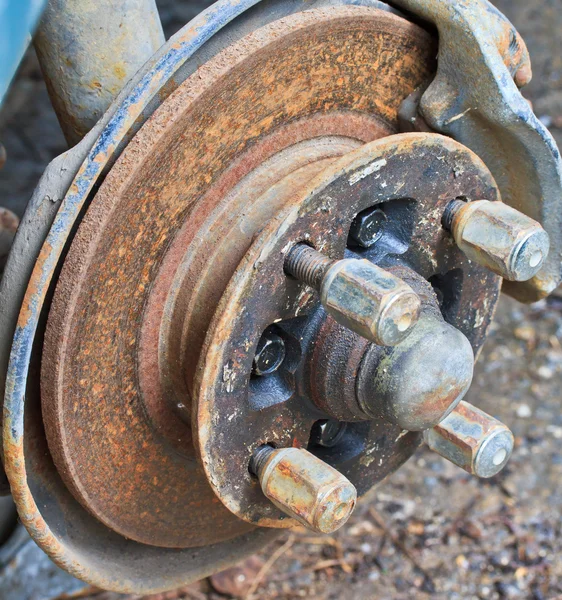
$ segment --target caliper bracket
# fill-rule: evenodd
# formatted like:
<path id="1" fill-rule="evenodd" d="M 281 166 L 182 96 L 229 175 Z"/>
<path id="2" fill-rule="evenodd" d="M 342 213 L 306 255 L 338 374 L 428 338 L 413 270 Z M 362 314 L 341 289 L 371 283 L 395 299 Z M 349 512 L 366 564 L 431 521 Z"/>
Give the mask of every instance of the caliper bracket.
<path id="1" fill-rule="evenodd" d="M 536 276 L 527 282 L 505 282 L 504 291 L 522 302 L 534 302 L 550 294 L 560 284 L 562 259 L 562 163 L 559 151 L 551 135 L 534 114 L 528 102 L 518 89 L 531 80 L 530 58 L 524 42 L 508 19 L 486 0 L 392 0 L 391 4 L 435 25 L 439 33 L 438 69 L 434 79 L 422 95 L 419 108 L 422 117 L 433 130 L 449 136 L 470 148 L 482 158 L 495 177 L 505 202 L 541 223 L 549 234 L 551 244 L 549 258 Z"/>

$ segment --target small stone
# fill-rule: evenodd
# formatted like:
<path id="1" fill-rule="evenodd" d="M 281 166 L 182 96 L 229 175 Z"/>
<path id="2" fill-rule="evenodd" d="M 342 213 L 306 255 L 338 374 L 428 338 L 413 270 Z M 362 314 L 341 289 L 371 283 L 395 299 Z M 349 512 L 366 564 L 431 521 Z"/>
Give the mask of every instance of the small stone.
<path id="1" fill-rule="evenodd" d="M 425 531 L 425 527 L 423 522 L 414 520 L 414 521 L 409 522 L 407 528 L 409 534 L 419 536 L 423 535 Z"/>
<path id="2" fill-rule="evenodd" d="M 528 418 L 532 416 L 532 412 L 530 407 L 526 404 L 521 404 L 516 408 L 516 413 L 519 418 Z"/>
<path id="3" fill-rule="evenodd" d="M 514 333 L 515 337 L 520 340 L 529 342 L 535 340 L 536 336 L 536 332 L 532 327 L 528 326 L 522 326 L 515 328 Z"/>
<path id="4" fill-rule="evenodd" d="M 459 568 L 464 570 L 468 570 L 470 566 L 469 562 L 465 556 L 461 554 L 456 557 L 455 562 L 456 564 Z"/>
<path id="5" fill-rule="evenodd" d="M 234 597 L 244 597 L 249 590 L 253 582 L 263 565 L 263 561 L 255 556 L 253 556 L 236 566 L 225 570 L 210 577 L 210 582 L 212 586 L 217 592 Z"/>
<path id="6" fill-rule="evenodd" d="M 364 535 L 368 535 L 373 533 L 378 529 L 371 522 L 367 521 L 361 521 L 355 524 L 348 528 L 348 534 L 352 537 L 360 537 Z"/>
<path id="7" fill-rule="evenodd" d="M 551 379 L 555 375 L 554 374 L 553 370 L 549 367 L 545 365 L 541 365 L 537 370 L 537 375 L 542 379 Z"/>

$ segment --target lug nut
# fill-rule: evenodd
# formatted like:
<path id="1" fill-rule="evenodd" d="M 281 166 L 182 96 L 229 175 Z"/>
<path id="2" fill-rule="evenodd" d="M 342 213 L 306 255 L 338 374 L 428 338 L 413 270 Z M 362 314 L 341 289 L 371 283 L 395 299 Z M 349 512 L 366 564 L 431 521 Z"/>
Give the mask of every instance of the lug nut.
<path id="1" fill-rule="evenodd" d="M 488 478 L 497 474 L 507 463 L 511 455 L 514 445 L 514 437 L 508 427 L 488 414 L 465 401 L 461 401 L 455 410 L 448 415 L 440 424 L 424 432 L 425 441 L 430 448 L 442 456 L 468 472 L 482 478 Z"/>
<path id="2" fill-rule="evenodd" d="M 468 258 L 510 281 L 526 281 L 535 276 L 542 266 L 549 252 L 549 236 L 540 224 L 522 213 L 501 202 L 482 200 L 467 202 L 458 199 L 452 201 L 447 207 L 443 215 L 443 226 L 451 231 L 458 246 Z"/>
<path id="3" fill-rule="evenodd" d="M 363 211 L 356 216 L 351 226 L 349 234 L 352 242 L 357 245 L 364 248 L 370 248 L 381 238 L 384 232 L 384 227 L 388 219 L 384 211 L 379 208 L 370 208 Z"/>
<path id="4" fill-rule="evenodd" d="M 419 317 L 421 302 L 416 293 L 402 280 L 365 259 L 348 259 L 333 261 L 307 245 L 298 244 L 289 253 L 285 262 L 285 271 L 289 274 L 309 285 L 320 292 L 320 300 L 325 309 L 337 322 L 378 345 L 391 346 L 398 344 L 410 334 Z"/>
<path id="5" fill-rule="evenodd" d="M 266 331 L 259 341 L 253 361 L 253 373 L 258 376 L 262 376 L 270 374 L 276 371 L 281 365 L 285 358 L 285 345 L 283 339 L 279 336 L 273 333 Z"/>
<path id="6" fill-rule="evenodd" d="M 319 533 L 332 533 L 345 524 L 355 507 L 357 496 L 356 488 L 338 471 L 304 449 L 292 448 L 273 449 L 269 446 L 262 446 L 255 451 L 250 464 L 250 470 L 258 477 L 264 494 L 282 511 L 308 528 Z"/>

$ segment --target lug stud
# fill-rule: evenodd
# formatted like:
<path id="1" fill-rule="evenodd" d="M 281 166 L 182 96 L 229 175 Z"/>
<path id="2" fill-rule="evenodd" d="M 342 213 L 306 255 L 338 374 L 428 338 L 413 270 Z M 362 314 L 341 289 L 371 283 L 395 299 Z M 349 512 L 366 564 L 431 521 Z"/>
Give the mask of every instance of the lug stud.
<path id="1" fill-rule="evenodd" d="M 410 334 L 419 317 L 421 302 L 416 293 L 402 280 L 367 260 L 361 259 L 347 259 L 334 261 L 312 248 L 304 244 L 298 244 L 289 253 L 285 262 L 285 271 L 289 274 L 319 291 L 321 302 L 325 309 L 337 322 L 378 345 L 391 346 L 398 344 Z"/>
<path id="2" fill-rule="evenodd" d="M 452 201 L 447 207 L 443 215 L 443 224 L 452 234 L 459 248 L 470 259 L 510 281 L 527 281 L 537 274 L 547 257 L 549 250 L 549 236 L 540 224 L 517 210 L 501 202 L 482 200 L 467 202 L 458 199 Z"/>
<path id="3" fill-rule="evenodd" d="M 484 478 L 492 477 L 502 470 L 510 458 L 514 445 L 514 437 L 508 427 L 488 414 L 465 401 L 461 401 L 454 411 L 436 426 L 424 432 L 424 437 L 427 444 L 431 449 L 471 474 Z"/>
<path id="4" fill-rule="evenodd" d="M 338 471 L 306 450 L 297 448 L 289 448 L 275 449 L 269 446 L 262 446 L 255 451 L 250 464 L 250 469 L 259 479 L 263 493 L 282 511 L 308 528 L 319 533 L 331 533 L 343 526 L 350 516 L 356 504 L 357 492 L 352 483 Z"/>

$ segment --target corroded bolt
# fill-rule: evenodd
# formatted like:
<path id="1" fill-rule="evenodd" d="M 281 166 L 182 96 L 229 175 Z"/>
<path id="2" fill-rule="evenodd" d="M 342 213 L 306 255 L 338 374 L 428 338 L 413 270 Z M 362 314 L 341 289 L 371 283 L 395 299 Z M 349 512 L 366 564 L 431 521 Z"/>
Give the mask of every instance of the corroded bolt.
<path id="1" fill-rule="evenodd" d="M 382 209 L 378 208 L 370 208 L 363 211 L 356 216 L 351 226 L 349 234 L 350 238 L 355 244 L 364 248 L 370 248 L 382 237 L 388 217 Z"/>
<path id="2" fill-rule="evenodd" d="M 549 236 L 539 223 L 513 208 L 501 202 L 482 200 L 467 202 L 457 199 L 449 203 L 443 215 L 443 226 L 451 231 L 457 245 L 468 258 L 510 281 L 528 281 L 540 270 L 549 252 Z"/>
<path id="3" fill-rule="evenodd" d="M 442 456 L 468 472 L 482 478 L 488 478 L 493 476 L 503 469 L 510 457 L 514 446 L 514 437 L 508 427 L 488 414 L 465 401 L 461 401 L 457 407 L 440 423 L 431 429 L 424 432 L 424 437 L 428 446 Z"/>
<path id="4" fill-rule="evenodd" d="M 314 249 L 304 244 L 298 244 L 289 253 L 285 262 L 285 271 L 320 292 L 320 300 L 325 309 L 337 322 L 367 339 L 379 345 L 390 346 L 396 345 L 408 336 L 419 318 L 421 302 L 416 293 L 402 280 L 365 259 L 347 259 L 335 261 L 330 259 Z"/>
<path id="5" fill-rule="evenodd" d="M 255 375 L 262 376 L 270 374 L 276 371 L 284 361 L 286 352 L 285 347 L 285 343 L 281 337 L 268 331 L 259 340 L 253 362 L 253 372 Z"/>
<path id="6" fill-rule="evenodd" d="M 316 422 L 311 432 L 311 441 L 322 447 L 332 448 L 339 444 L 344 439 L 347 428 L 347 423 L 336 420 L 325 419 Z"/>
<path id="7" fill-rule="evenodd" d="M 357 496 L 356 488 L 341 473 L 306 450 L 297 448 L 289 448 L 275 449 L 269 446 L 262 446 L 255 451 L 250 464 L 250 469 L 259 479 L 263 493 L 282 511 L 313 531 L 321 533 L 332 533 L 345 524 L 355 507 Z"/>

